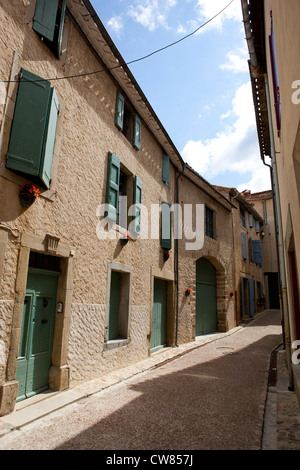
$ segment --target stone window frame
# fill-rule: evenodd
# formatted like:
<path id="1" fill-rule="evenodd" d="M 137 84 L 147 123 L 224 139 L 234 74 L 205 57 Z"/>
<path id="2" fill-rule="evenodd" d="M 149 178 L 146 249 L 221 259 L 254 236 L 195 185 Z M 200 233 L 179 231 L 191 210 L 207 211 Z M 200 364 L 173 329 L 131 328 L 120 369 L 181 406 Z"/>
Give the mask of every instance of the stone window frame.
<path id="1" fill-rule="evenodd" d="M 130 337 L 130 322 L 131 318 L 132 296 L 132 285 L 133 267 L 114 262 L 109 261 L 108 264 L 107 289 L 106 315 L 105 320 L 104 346 L 104 350 L 110 350 L 125 346 L 129 344 L 131 340 Z M 124 275 L 123 278 L 123 286 L 120 288 L 123 289 L 123 297 L 122 301 L 123 305 L 123 310 L 121 314 L 121 321 L 123 322 L 123 326 L 126 322 L 125 328 L 127 331 L 126 338 L 115 339 L 109 340 L 108 337 L 109 317 L 110 303 L 111 281 L 111 271 L 117 271 Z"/>

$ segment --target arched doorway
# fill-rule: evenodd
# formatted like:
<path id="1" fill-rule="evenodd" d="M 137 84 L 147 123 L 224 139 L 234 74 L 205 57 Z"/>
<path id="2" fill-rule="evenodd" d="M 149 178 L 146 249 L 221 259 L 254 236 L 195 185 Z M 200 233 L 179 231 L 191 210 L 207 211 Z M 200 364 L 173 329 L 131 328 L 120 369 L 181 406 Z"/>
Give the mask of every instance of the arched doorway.
<path id="1" fill-rule="evenodd" d="M 206 258 L 200 258 L 196 263 L 196 336 L 207 334 L 217 331 L 217 292 L 216 269 L 212 263 Z"/>

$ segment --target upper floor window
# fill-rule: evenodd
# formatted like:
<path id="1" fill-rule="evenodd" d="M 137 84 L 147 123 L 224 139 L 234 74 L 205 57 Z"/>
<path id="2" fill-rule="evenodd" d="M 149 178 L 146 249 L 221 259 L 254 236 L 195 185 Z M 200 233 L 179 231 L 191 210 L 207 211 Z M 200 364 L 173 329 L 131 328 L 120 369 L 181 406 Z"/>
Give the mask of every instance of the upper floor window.
<path id="1" fill-rule="evenodd" d="M 129 141 L 131 141 L 133 146 L 138 150 L 140 149 L 141 141 L 141 121 L 139 117 L 133 112 L 128 104 L 125 100 L 124 96 L 117 90 L 116 106 L 115 113 L 115 124 L 118 129 L 122 132 Z"/>
<path id="2" fill-rule="evenodd" d="M 205 220 L 206 236 L 208 236 L 210 238 L 214 239 L 214 211 L 206 207 L 205 210 Z"/>
<path id="3" fill-rule="evenodd" d="M 240 209 L 240 224 L 245 227 L 246 226 L 246 222 L 245 211 L 241 206 Z"/>
<path id="4" fill-rule="evenodd" d="M 60 58 L 62 51 L 62 42 L 66 8 L 66 0 L 36 0 L 35 12 L 33 22 L 33 29 L 41 36 L 44 41 L 57 57 Z"/>
<path id="5" fill-rule="evenodd" d="M 119 158 L 110 152 L 109 151 L 108 158 L 107 182 L 106 199 L 107 209 L 106 218 L 119 225 L 128 231 L 130 224 L 130 231 L 136 235 L 140 235 L 141 229 L 141 215 L 142 193 L 142 182 L 138 177 L 131 174 L 127 169 L 122 166 Z M 133 216 L 129 225 L 129 215 Z"/>
<path id="6" fill-rule="evenodd" d="M 7 168 L 23 174 L 29 175 L 35 179 L 48 189 L 51 182 L 51 173 L 57 124 L 59 109 L 59 103 L 53 86 L 52 88 L 50 82 L 24 69 L 21 69 L 20 78 L 14 112 L 7 154 L 6 165 Z"/>

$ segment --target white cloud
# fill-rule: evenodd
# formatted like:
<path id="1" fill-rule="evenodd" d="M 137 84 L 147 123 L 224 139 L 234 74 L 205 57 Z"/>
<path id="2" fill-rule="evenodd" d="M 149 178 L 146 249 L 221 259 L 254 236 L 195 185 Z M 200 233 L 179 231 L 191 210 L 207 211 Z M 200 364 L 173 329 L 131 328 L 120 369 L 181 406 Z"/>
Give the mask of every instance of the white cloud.
<path id="1" fill-rule="evenodd" d="M 155 30 L 157 27 L 161 26 L 168 29 L 167 13 L 168 15 L 169 10 L 177 4 L 177 0 L 140 0 L 134 4 L 136 5 L 130 5 L 128 11 L 128 15 L 135 21 L 139 23 L 151 31 Z"/>
<path id="2" fill-rule="evenodd" d="M 235 52 L 231 51 L 226 55 L 227 59 L 226 63 L 220 65 L 220 69 L 229 71 L 235 73 L 242 73 L 247 72 L 249 71 L 247 59 L 248 58 L 246 49 L 242 49 L 240 48 L 239 50 Z"/>
<path id="3" fill-rule="evenodd" d="M 121 34 L 123 30 L 124 25 L 123 24 L 123 20 L 121 16 L 117 16 L 110 18 L 110 19 L 107 23 L 107 25 L 108 29 L 109 29 L 119 37 L 120 37 Z"/>
<path id="4" fill-rule="evenodd" d="M 247 188 L 253 191 L 258 191 L 270 188 L 265 186 L 268 182 L 268 168 L 263 165 L 260 158 L 251 88 L 251 84 L 248 83 L 243 85 L 238 89 L 232 102 L 232 108 L 226 113 L 219 117 L 222 119 L 229 116 L 235 119 L 234 123 L 228 127 L 226 131 L 219 132 L 214 138 L 203 141 L 196 141 L 192 140 L 187 143 L 182 151 L 182 155 L 185 161 L 208 180 L 226 173 L 227 172 L 233 172 L 249 178 L 249 172 L 252 179 L 243 185 L 243 189 Z"/>
<path id="5" fill-rule="evenodd" d="M 208 20 L 214 17 L 215 15 L 229 4 L 229 0 L 213 0 L 215 1 L 207 0 L 197 0 L 197 9 L 199 17 L 203 20 Z M 234 1 L 230 6 L 223 11 L 223 13 L 216 17 L 213 21 L 209 23 L 209 27 L 212 28 L 222 29 L 222 25 L 225 20 L 232 19 L 236 21 L 241 22 L 242 18 L 241 11 L 241 5 L 239 1 Z"/>

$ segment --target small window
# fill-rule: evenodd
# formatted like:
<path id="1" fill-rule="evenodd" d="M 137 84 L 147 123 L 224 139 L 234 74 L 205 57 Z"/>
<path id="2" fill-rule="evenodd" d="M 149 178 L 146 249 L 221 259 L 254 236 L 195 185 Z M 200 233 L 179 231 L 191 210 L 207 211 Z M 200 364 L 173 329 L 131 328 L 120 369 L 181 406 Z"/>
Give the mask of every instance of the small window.
<path id="1" fill-rule="evenodd" d="M 21 68 L 20 79 L 14 113 L 6 162 L 6 167 L 11 170 L 30 176 L 35 179 L 46 188 L 49 189 L 51 182 L 51 172 L 54 149 L 57 122 L 59 110 L 59 103 L 54 89 L 48 81 Z"/>
<path id="2" fill-rule="evenodd" d="M 121 271 L 111 270 L 110 296 L 108 326 L 108 332 L 107 337 L 108 341 L 115 340 L 123 340 L 128 338 L 129 310 L 130 282 L 130 273 Z"/>
<path id="3" fill-rule="evenodd" d="M 58 58 L 60 58 L 62 51 L 62 42 L 65 19 L 66 4 L 66 0 L 36 0 L 36 5 L 33 23 L 33 28 L 39 35 Z"/>
<path id="4" fill-rule="evenodd" d="M 163 155 L 162 170 L 162 179 L 164 183 L 168 186 L 169 185 L 170 177 L 170 160 L 168 156 L 167 155 Z"/>
<path id="5" fill-rule="evenodd" d="M 139 117 L 134 112 L 126 101 L 123 95 L 118 91 L 117 92 L 115 114 L 115 125 L 132 144 L 138 151 L 140 149 L 141 141 L 141 121 Z"/>
<path id="6" fill-rule="evenodd" d="M 246 225 L 245 211 L 241 206 L 240 208 L 240 224 L 245 227 Z"/>
<path id="7" fill-rule="evenodd" d="M 205 210 L 205 222 L 206 232 L 206 236 L 212 239 L 214 239 L 214 211 L 206 207 Z"/>
<path id="8" fill-rule="evenodd" d="M 167 250 L 170 250 L 172 246 L 172 216 L 171 205 L 165 202 L 162 202 L 161 207 L 161 247 Z"/>
<path id="9" fill-rule="evenodd" d="M 107 182 L 106 198 L 107 210 L 105 215 L 108 219 L 127 230 L 130 225 L 130 229 L 135 235 L 140 235 L 142 194 L 142 181 L 136 176 L 132 175 L 128 169 L 122 165 L 119 158 L 115 155 L 109 152 L 108 157 Z"/>

